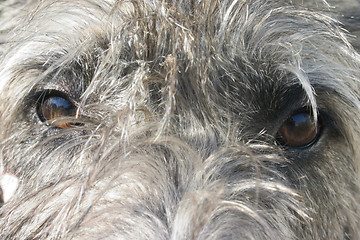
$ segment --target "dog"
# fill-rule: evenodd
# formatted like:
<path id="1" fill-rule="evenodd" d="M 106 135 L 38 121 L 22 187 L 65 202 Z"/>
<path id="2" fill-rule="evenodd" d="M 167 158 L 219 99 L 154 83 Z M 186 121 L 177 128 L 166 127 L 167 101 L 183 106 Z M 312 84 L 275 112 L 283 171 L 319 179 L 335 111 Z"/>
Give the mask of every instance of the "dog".
<path id="1" fill-rule="evenodd" d="M 350 23 L 355 19 L 317 1 L 205 0 L 192 1 L 124 0 L 57 0 L 37 1 L 3 1 L 1 41 L 0 76 L 0 147 L 0 184 L 1 190 L 0 239 L 193 239 L 328 239 L 360 239 L 360 154 L 359 150 L 360 138 L 360 58 L 353 46 L 357 39 L 333 18 L 337 13 Z M 341 4 L 345 13 L 354 0 Z"/>

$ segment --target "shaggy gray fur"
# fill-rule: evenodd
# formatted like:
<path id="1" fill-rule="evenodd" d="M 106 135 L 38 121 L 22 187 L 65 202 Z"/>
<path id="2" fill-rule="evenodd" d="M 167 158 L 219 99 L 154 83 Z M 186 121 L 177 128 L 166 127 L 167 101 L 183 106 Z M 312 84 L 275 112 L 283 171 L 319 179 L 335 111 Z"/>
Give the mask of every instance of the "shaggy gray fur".
<path id="1" fill-rule="evenodd" d="M 284 240 L 297 239 L 360 240 L 360 157 L 360 71 L 360 58 L 347 39 L 346 34 L 332 17 L 336 11 L 322 2 L 310 1 L 302 6 L 302 1 L 254 0 L 158 0 L 47 0 L 29 2 L 20 10 L 7 5 L 5 10 L 14 9 L 15 14 L 3 11 L 3 19 L 11 19 L 2 29 L 2 53 L 0 61 L 0 176 L 15 176 L 19 181 L 18 186 L 3 181 L 0 186 L 3 192 L 13 196 L 8 199 L 4 193 L 0 210 L 0 239 L 229 239 Z M 320 128 L 316 140 L 303 147 L 290 147 L 279 140 L 278 132 L 289 117 L 305 108 Z M 44 119 L 39 114 L 43 101 L 49 94 L 59 94 L 74 104 L 77 110 L 72 116 Z"/>

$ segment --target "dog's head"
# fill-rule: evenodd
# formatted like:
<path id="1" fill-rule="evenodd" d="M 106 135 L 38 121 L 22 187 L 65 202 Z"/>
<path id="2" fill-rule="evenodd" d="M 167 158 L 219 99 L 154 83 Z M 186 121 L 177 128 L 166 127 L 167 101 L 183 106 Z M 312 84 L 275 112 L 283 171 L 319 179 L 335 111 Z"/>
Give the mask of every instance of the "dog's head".
<path id="1" fill-rule="evenodd" d="M 26 13 L 7 41 L 8 52 L 1 57 L 0 68 L 1 155 L 3 163 L 0 181 L 3 192 L 11 194 L 13 190 L 5 179 L 15 176 L 20 180 L 17 191 L 0 209 L 1 236 L 5 239 L 29 238 L 40 239 L 89 239 L 219 239 L 343 239 L 359 239 L 359 120 L 359 74 L 360 59 L 332 19 L 322 14 L 276 1 L 115 1 L 45 1 Z"/>

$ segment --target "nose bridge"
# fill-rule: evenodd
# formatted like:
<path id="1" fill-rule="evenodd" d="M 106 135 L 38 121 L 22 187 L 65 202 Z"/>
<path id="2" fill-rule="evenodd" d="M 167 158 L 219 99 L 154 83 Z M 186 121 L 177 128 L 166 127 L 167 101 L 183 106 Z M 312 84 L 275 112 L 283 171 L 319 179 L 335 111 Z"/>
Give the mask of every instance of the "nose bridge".
<path id="1" fill-rule="evenodd" d="M 309 217 L 304 213 L 305 206 L 295 189 L 291 187 L 289 177 L 280 168 L 289 162 L 278 154 L 278 149 L 266 144 L 237 144 L 233 144 L 220 147 L 209 156 L 201 161 L 195 178 L 190 179 L 191 183 L 182 196 L 178 204 L 173 226 L 172 239 L 187 239 L 191 238 L 202 239 L 208 239 L 215 236 L 207 236 L 206 232 L 218 233 L 217 237 L 224 237 L 224 230 L 242 237 L 244 233 L 257 235 L 251 229 L 261 230 L 262 234 L 258 239 L 270 239 L 281 234 L 287 239 L 293 239 L 289 232 L 281 232 L 282 227 L 294 224 L 294 219 L 284 219 L 276 213 L 279 209 L 282 213 L 289 213 L 289 215 L 283 214 L 283 216 L 291 216 L 290 212 L 296 212 L 299 218 L 305 221 Z M 274 228 L 272 222 L 277 222 L 280 228 Z"/>
<path id="2" fill-rule="evenodd" d="M 265 143 L 252 143 L 248 144 L 240 143 L 233 143 L 228 145 L 222 146 L 212 153 L 208 158 L 204 160 L 204 172 L 206 175 L 205 179 L 214 180 L 219 176 L 223 181 L 231 183 L 234 182 L 240 182 L 249 179 L 257 181 L 266 180 L 271 178 L 274 179 L 279 178 L 282 174 L 284 176 L 279 170 L 279 166 L 287 164 L 288 162 L 284 157 L 280 156 L 278 150 L 272 146 Z"/>

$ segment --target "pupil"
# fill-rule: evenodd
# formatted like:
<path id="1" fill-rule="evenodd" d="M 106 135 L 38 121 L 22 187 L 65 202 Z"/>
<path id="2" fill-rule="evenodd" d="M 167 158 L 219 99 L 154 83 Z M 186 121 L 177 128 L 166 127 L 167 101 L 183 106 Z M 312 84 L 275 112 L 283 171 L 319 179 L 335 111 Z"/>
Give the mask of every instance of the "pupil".
<path id="1" fill-rule="evenodd" d="M 312 143 L 315 140 L 318 133 L 318 128 L 316 124 L 313 119 L 311 114 L 307 112 L 301 112 L 292 115 L 284 122 L 280 128 L 278 133 L 280 137 L 279 142 L 284 145 L 292 147 L 305 147 Z"/>
<path id="2" fill-rule="evenodd" d="M 291 117 L 292 123 L 292 124 L 294 127 L 298 127 L 302 125 L 305 125 L 311 123 L 310 119 L 308 114 L 302 113 L 298 113 L 300 114 L 297 114 Z"/>
<path id="3" fill-rule="evenodd" d="M 68 99 L 66 95 L 60 92 L 54 91 L 50 93 L 50 90 L 42 93 L 40 101 L 39 101 L 36 109 L 39 120 L 53 126 L 60 128 L 67 128 L 71 127 L 75 125 L 81 125 L 76 121 L 77 115 L 77 109 L 73 102 Z"/>
<path id="4" fill-rule="evenodd" d="M 313 138 L 316 133 L 316 128 L 314 123 L 312 120 L 311 115 L 304 113 L 298 113 L 300 114 L 293 115 L 289 120 L 289 131 L 288 135 L 291 135 L 291 138 L 295 141 L 301 142 L 305 142 L 310 141 L 312 137 Z"/>
<path id="5" fill-rule="evenodd" d="M 40 108 L 41 110 L 41 117 L 43 121 L 53 120 L 60 117 L 70 116 L 74 116 L 75 114 L 75 108 L 73 104 L 68 100 L 62 97 L 54 96 L 53 97 L 49 97 L 45 99 Z"/>
<path id="6" fill-rule="evenodd" d="M 52 104 L 55 104 L 57 108 L 58 107 L 69 108 L 70 106 L 70 105 L 69 101 L 65 100 L 64 98 L 58 97 L 52 97 L 51 100 L 52 100 Z"/>
<path id="7" fill-rule="evenodd" d="M 60 112 L 64 114 L 61 115 L 71 115 L 73 108 L 72 104 L 67 100 L 63 98 L 59 97 L 52 97 L 47 100 L 47 101 L 51 108 L 55 109 L 55 110 Z"/>

